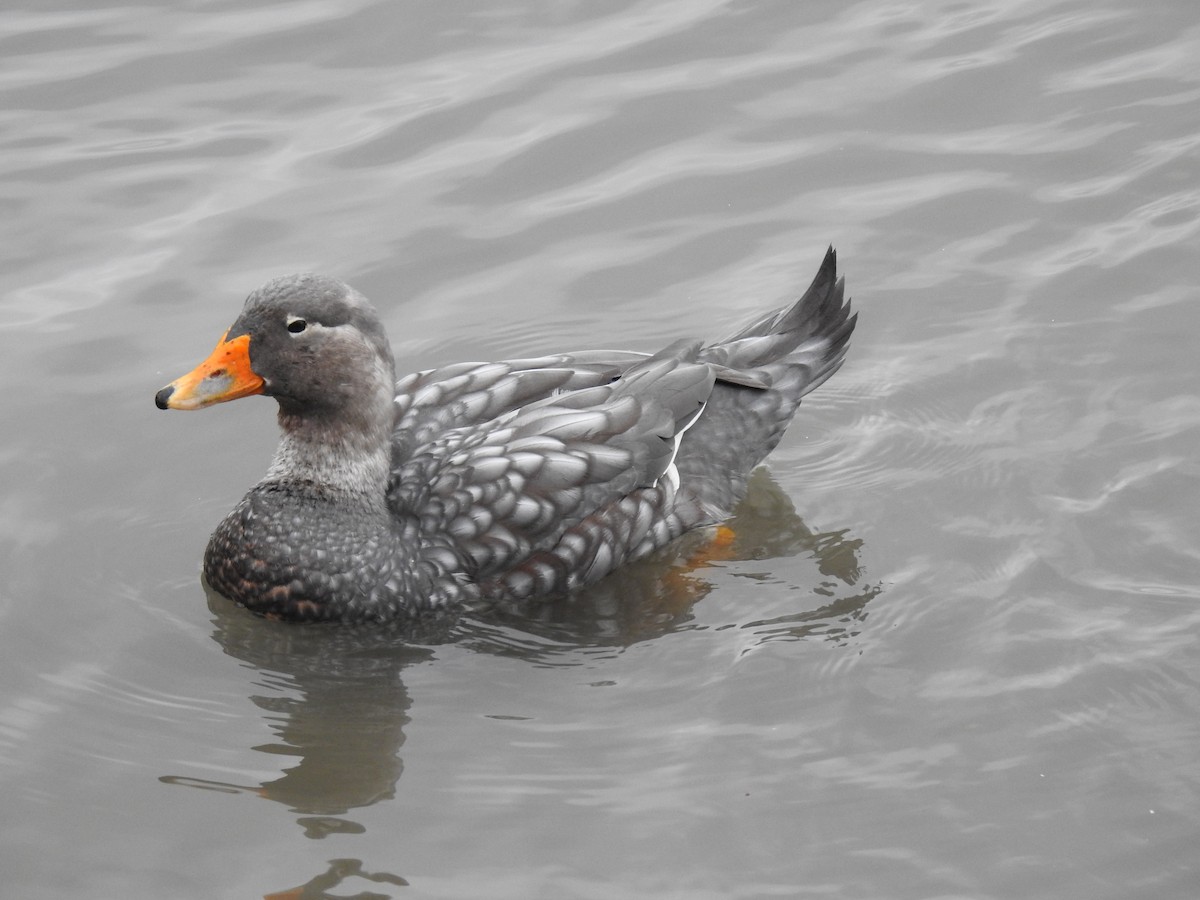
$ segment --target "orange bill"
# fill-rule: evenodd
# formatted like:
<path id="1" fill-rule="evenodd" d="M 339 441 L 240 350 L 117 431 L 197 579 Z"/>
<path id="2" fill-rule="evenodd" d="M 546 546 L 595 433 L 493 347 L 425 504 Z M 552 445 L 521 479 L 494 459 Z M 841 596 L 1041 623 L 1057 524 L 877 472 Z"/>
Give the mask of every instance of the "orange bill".
<path id="1" fill-rule="evenodd" d="M 158 392 L 155 399 L 158 408 L 191 410 L 263 392 L 264 381 L 251 369 L 249 351 L 250 335 L 244 334 L 230 340 L 222 339 L 208 358 L 192 371 L 176 380 Z"/>

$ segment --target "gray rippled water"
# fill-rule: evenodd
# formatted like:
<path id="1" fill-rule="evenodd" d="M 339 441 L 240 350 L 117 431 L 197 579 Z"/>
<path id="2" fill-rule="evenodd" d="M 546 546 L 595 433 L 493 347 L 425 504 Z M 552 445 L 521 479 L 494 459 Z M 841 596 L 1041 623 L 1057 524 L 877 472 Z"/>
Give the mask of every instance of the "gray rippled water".
<path id="1" fill-rule="evenodd" d="M 1185 898 L 1196 894 L 1200 812 L 1200 550 L 1196 337 L 1200 264 L 1200 19 L 1184 0 L 1135 5 L 1109 0 L 859 0 L 855 2 L 391 3 L 372 0 L 15 5 L 0 20 L 0 411 L 0 870 L 11 897 L 758 897 Z M 806 404 L 736 517 L 734 542 L 714 550 L 687 543 L 562 604 L 461 622 L 449 633 L 390 635 L 290 628 L 255 619 L 204 593 L 197 574 L 207 533 L 265 468 L 275 439 L 270 404 L 252 399 L 187 416 L 157 412 L 153 391 L 204 356 L 254 286 L 282 271 L 316 270 L 346 278 L 378 303 L 403 369 L 592 346 L 653 349 L 681 335 L 716 336 L 801 289 L 832 241 L 861 318 L 846 366 Z"/>

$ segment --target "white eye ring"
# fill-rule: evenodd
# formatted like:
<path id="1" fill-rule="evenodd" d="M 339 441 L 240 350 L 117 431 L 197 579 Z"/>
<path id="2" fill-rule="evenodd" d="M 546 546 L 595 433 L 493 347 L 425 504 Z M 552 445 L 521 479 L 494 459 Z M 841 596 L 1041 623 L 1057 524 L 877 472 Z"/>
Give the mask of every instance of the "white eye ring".
<path id="1" fill-rule="evenodd" d="M 289 315 L 286 321 L 286 326 L 288 331 L 293 334 L 301 334 L 307 327 L 307 323 L 305 319 L 297 316 Z"/>

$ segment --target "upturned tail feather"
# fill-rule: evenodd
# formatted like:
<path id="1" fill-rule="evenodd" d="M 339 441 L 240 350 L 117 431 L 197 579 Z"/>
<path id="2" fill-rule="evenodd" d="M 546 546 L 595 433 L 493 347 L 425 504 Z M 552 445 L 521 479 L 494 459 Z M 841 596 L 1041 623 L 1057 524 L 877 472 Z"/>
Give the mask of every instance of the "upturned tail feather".
<path id="1" fill-rule="evenodd" d="M 836 275 L 836 252 L 830 247 L 811 285 L 793 305 L 768 312 L 725 339 L 702 349 L 697 358 L 718 367 L 717 380 L 703 415 L 683 437 L 676 461 L 681 481 L 696 506 L 697 524 L 725 519 L 745 493 L 748 474 L 775 448 L 804 396 L 822 384 L 842 366 L 857 317 L 844 297 L 844 280 Z M 738 373 L 738 378 L 724 377 L 723 370 Z"/>

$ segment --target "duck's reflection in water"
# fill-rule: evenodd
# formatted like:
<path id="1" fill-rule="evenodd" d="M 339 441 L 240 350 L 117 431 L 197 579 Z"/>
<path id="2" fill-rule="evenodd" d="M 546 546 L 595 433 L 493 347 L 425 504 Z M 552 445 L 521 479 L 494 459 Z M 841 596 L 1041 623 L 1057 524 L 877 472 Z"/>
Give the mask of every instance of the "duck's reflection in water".
<path id="1" fill-rule="evenodd" d="M 410 630 L 296 626 L 260 620 L 215 596 L 210 603 L 217 613 L 215 637 L 229 654 L 252 665 L 260 674 L 259 686 L 266 689 L 249 697 L 264 713 L 278 739 L 254 749 L 296 760 L 279 778 L 260 786 L 260 794 L 309 817 L 334 817 L 392 796 L 403 767 L 398 752 L 403 742 L 410 700 L 400 674 L 407 665 L 431 659 L 432 650 L 410 642 L 416 637 Z M 345 830 L 348 824 L 320 818 L 301 820 L 312 837 L 320 837 L 323 829 Z"/>
<path id="2" fill-rule="evenodd" d="M 805 607 L 771 619 L 743 622 L 767 639 L 833 633 L 864 616 L 864 606 L 879 592 L 877 587 L 859 589 L 861 541 L 839 532 L 813 533 L 764 469 L 751 477 L 749 494 L 725 528 L 691 535 L 667 550 L 618 572 L 592 588 L 568 598 L 501 610 L 456 621 L 453 617 L 400 627 L 301 626 L 263 620 L 210 593 L 215 638 L 227 654 L 249 665 L 255 673 L 249 698 L 262 711 L 276 739 L 253 749 L 286 759 L 281 776 L 257 785 L 235 785 L 172 775 L 163 782 L 262 797 L 287 806 L 308 838 L 366 831 L 346 814 L 393 797 L 403 769 L 401 753 L 411 702 L 402 678 L 404 667 L 432 659 L 437 645 L 451 640 L 481 652 L 535 658 L 581 646 L 623 646 L 693 625 L 693 606 L 713 589 L 712 566 L 811 555 L 827 580 L 810 592 Z M 361 861 L 338 859 L 308 884 L 269 896 L 318 898 L 347 878 L 364 878 L 374 883 L 404 884 L 399 875 L 364 872 Z"/>

